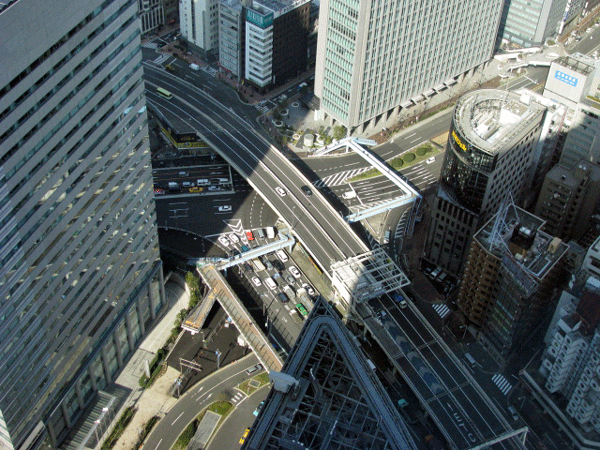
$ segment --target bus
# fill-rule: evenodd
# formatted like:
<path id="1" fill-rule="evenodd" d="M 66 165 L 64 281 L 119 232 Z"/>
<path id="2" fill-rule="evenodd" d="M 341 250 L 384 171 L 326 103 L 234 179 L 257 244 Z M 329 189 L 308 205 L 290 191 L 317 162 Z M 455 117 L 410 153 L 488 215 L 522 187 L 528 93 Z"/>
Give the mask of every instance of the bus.
<path id="1" fill-rule="evenodd" d="M 174 96 L 170 92 L 160 87 L 156 89 L 157 94 L 158 94 L 163 97 L 170 100 Z"/>

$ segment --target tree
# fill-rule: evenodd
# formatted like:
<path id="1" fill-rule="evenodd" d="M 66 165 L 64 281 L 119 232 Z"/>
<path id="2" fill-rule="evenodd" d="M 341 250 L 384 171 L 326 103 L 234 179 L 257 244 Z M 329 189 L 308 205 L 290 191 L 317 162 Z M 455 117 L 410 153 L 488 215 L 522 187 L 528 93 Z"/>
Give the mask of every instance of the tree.
<path id="1" fill-rule="evenodd" d="M 343 139 L 346 135 L 346 127 L 342 126 L 335 126 L 333 129 L 333 139 L 339 140 Z"/>

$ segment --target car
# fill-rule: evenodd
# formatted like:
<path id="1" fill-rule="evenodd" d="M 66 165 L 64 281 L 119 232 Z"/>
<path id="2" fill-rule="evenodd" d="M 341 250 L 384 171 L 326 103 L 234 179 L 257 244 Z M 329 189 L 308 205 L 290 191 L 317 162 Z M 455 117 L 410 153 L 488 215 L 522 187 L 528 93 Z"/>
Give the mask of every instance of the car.
<path id="1" fill-rule="evenodd" d="M 294 266 L 290 266 L 288 269 L 289 272 L 297 279 L 301 278 L 301 274 L 298 269 Z"/>
<path id="2" fill-rule="evenodd" d="M 287 273 L 284 277 L 288 284 L 293 285 L 295 282 L 295 278 L 291 275 L 287 275 Z"/>
<path id="3" fill-rule="evenodd" d="M 308 312 L 304 305 L 301 303 L 296 303 L 295 306 L 301 316 L 305 316 L 308 315 Z"/>
<path id="4" fill-rule="evenodd" d="M 312 190 L 307 186 L 305 185 L 300 187 L 302 191 L 307 197 L 312 196 Z"/>
<path id="5" fill-rule="evenodd" d="M 511 415 L 513 420 L 515 421 L 519 420 L 519 415 L 517 411 L 514 407 L 515 406 L 510 406 L 509 405 L 508 410 Z"/>
<path id="6" fill-rule="evenodd" d="M 301 286 L 307 291 L 308 295 L 313 296 L 316 294 L 315 290 L 308 284 L 306 283 Z"/>
<path id="7" fill-rule="evenodd" d="M 265 283 L 269 289 L 274 290 L 278 287 L 273 279 L 274 278 L 269 277 L 264 280 Z"/>
<path id="8" fill-rule="evenodd" d="M 155 188 L 154 190 L 155 194 L 157 194 L 161 195 L 165 193 L 165 190 L 161 188 Z"/>
<path id="9" fill-rule="evenodd" d="M 235 243 L 239 243 L 239 239 L 236 235 L 232 233 L 232 234 L 229 235 L 229 240 L 230 238 L 231 242 Z"/>
<path id="10" fill-rule="evenodd" d="M 275 191 L 282 197 L 286 195 L 286 191 L 282 187 L 278 186 L 276 188 L 275 186 Z"/>
<path id="11" fill-rule="evenodd" d="M 288 296 L 284 293 L 283 292 L 279 292 L 277 295 L 282 303 L 284 304 L 288 302 L 289 300 Z"/>
<path id="12" fill-rule="evenodd" d="M 247 231 L 246 234 L 246 238 L 247 236 L 248 241 L 253 241 L 254 239 L 254 237 L 252 231 Z"/>
<path id="13" fill-rule="evenodd" d="M 218 240 L 221 244 L 225 246 L 229 246 L 230 242 L 230 240 L 226 237 L 228 236 L 220 236 L 218 239 Z"/>
<path id="14" fill-rule="evenodd" d="M 288 261 L 288 258 L 284 250 L 277 250 L 276 253 L 277 257 L 283 262 L 286 263 L 284 262 Z"/>
<path id="15" fill-rule="evenodd" d="M 406 301 L 402 295 L 398 294 L 397 293 L 394 297 L 394 299 L 397 303 L 398 302 L 400 308 L 403 309 L 407 307 L 408 305 Z"/>
<path id="16" fill-rule="evenodd" d="M 279 260 L 274 260 L 272 264 L 276 270 L 283 271 L 285 270 L 285 265 Z"/>
<path id="17" fill-rule="evenodd" d="M 223 206 L 219 206 L 218 209 L 219 212 L 228 212 L 232 211 L 232 206 L 230 205 L 221 205 Z"/>
<path id="18" fill-rule="evenodd" d="M 208 189 L 208 191 L 220 191 L 221 189 L 221 187 L 217 186 L 209 186 Z"/>
<path id="19" fill-rule="evenodd" d="M 261 402 L 254 411 L 253 414 L 254 416 L 258 416 L 259 413 L 262 408 L 263 408 L 265 401 L 261 401 Z"/>
<path id="20" fill-rule="evenodd" d="M 268 270 L 273 270 L 274 268 L 273 264 L 269 259 L 265 258 L 264 258 L 263 262 Z"/>
<path id="21" fill-rule="evenodd" d="M 434 162 L 435 162 L 435 157 L 431 157 L 426 160 L 426 164 L 430 164 Z"/>
<path id="22" fill-rule="evenodd" d="M 254 269 L 250 263 L 246 262 L 243 265 L 245 270 L 250 273 L 250 272 L 254 272 Z"/>
<path id="23" fill-rule="evenodd" d="M 261 278 L 259 278 L 255 276 L 253 278 L 252 276 L 252 281 L 255 286 L 260 286 L 262 283 L 260 279 Z"/>
<path id="24" fill-rule="evenodd" d="M 241 245 L 241 250 L 242 252 L 246 252 L 250 250 L 250 249 L 251 248 L 246 245 Z"/>
<path id="25" fill-rule="evenodd" d="M 261 364 L 257 364 L 247 369 L 246 372 L 249 376 L 250 375 L 261 370 L 263 366 Z"/>
<path id="26" fill-rule="evenodd" d="M 245 441 L 248 436 L 249 432 L 250 432 L 250 428 L 247 428 L 243 434 L 239 441 L 239 444 L 244 444 Z"/>

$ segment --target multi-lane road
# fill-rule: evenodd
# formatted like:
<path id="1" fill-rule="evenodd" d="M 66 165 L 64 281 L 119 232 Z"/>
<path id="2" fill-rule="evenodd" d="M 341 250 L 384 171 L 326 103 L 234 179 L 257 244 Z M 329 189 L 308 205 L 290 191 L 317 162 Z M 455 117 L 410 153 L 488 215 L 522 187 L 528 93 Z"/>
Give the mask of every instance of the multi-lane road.
<path id="1" fill-rule="evenodd" d="M 219 150 L 222 156 L 259 192 L 264 196 L 265 200 L 295 231 L 305 246 L 322 267 L 328 269 L 332 262 L 346 259 L 367 250 L 367 246 L 362 242 L 325 198 L 316 192 L 309 198 L 301 191 L 301 186 L 309 184 L 308 180 L 298 172 L 280 152 L 276 150 L 242 118 L 190 84 L 175 77 L 165 76 L 164 72 L 147 66 L 145 73 L 146 82 L 149 87 L 147 95 L 149 103 L 159 105 L 188 123 L 200 133 L 205 141 Z M 154 93 L 155 87 L 162 87 L 172 92 L 175 97 L 171 100 L 164 99 Z"/>

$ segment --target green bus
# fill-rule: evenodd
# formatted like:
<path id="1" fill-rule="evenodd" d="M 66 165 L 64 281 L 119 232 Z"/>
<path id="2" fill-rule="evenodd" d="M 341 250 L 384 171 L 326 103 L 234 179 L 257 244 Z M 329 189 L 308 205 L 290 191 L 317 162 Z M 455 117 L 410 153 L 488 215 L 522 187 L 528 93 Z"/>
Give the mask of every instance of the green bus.
<path id="1" fill-rule="evenodd" d="M 173 95 L 168 91 L 160 87 L 156 89 L 157 94 L 169 100 L 172 99 Z"/>

